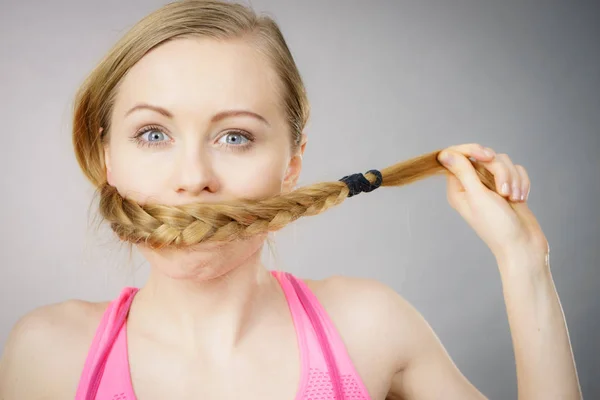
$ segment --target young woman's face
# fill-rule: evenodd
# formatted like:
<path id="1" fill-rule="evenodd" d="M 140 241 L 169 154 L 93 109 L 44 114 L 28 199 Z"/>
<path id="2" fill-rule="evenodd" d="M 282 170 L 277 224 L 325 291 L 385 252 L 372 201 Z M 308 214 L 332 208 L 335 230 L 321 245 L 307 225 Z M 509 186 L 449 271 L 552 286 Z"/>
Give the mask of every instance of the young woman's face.
<path id="1" fill-rule="evenodd" d="M 210 39 L 176 39 L 152 50 L 133 67 L 124 78 L 118 90 L 111 118 L 111 127 L 105 149 L 108 182 L 123 195 L 142 203 L 147 202 L 175 205 L 197 202 L 214 203 L 238 197 L 255 198 L 272 195 L 292 189 L 300 172 L 302 147 L 299 153 L 291 154 L 291 136 L 284 112 L 278 79 L 268 62 L 250 43 L 239 41 L 220 42 Z"/>

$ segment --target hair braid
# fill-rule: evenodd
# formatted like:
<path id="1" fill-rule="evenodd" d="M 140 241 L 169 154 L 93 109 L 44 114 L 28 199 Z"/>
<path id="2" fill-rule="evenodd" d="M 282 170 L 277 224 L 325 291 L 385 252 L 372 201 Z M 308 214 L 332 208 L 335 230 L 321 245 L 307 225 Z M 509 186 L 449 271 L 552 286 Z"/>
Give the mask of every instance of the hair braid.
<path id="1" fill-rule="evenodd" d="M 263 199 L 242 199 L 217 204 L 211 203 L 198 203 L 175 206 L 169 206 L 157 204 L 139 204 L 130 199 L 121 196 L 115 188 L 106 183 L 101 189 L 100 209 L 103 216 L 120 239 L 134 243 L 144 243 L 153 248 L 161 248 L 167 246 L 184 247 L 202 242 L 217 241 L 228 241 L 247 238 L 254 235 L 279 230 L 299 218 L 319 214 L 343 202 L 349 196 L 349 189 L 345 182 L 338 181 L 313 184 L 290 192 Z M 439 150 L 391 166 L 381 170 L 382 178 L 381 186 L 402 186 L 433 175 L 448 172 L 437 160 Z M 488 188 L 495 190 L 493 175 L 476 163 L 473 164 L 482 181 Z M 364 177 L 372 183 L 377 178 L 368 172 Z"/>

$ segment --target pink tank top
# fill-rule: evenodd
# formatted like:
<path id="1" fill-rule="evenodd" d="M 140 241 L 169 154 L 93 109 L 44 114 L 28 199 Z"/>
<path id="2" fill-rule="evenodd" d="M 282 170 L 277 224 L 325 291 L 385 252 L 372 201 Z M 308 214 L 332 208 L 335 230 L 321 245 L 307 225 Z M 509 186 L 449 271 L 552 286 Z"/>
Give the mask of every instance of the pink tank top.
<path id="1" fill-rule="evenodd" d="M 301 374 L 299 389 L 294 400 L 371 400 L 364 384 L 356 371 L 338 332 L 326 312 L 315 296 L 304 283 L 289 273 L 272 271 L 280 284 L 286 297 L 293 320 L 300 350 Z M 119 297 L 112 301 L 104 314 L 96 333 L 86 360 L 75 398 L 77 400 L 135 400 L 129 368 L 126 334 L 126 321 L 129 308 L 138 289 L 129 287 L 123 289 Z"/>

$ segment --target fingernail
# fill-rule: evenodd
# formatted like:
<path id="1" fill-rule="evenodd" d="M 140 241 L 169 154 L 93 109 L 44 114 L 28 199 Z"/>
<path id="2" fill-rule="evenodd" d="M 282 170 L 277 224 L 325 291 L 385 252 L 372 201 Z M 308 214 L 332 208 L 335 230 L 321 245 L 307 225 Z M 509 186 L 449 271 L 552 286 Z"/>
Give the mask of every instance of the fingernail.
<path id="1" fill-rule="evenodd" d="M 494 151 L 493 150 L 489 148 L 485 148 L 484 151 L 485 154 L 489 157 L 491 157 L 495 155 Z"/>
<path id="2" fill-rule="evenodd" d="M 502 184 L 501 190 L 502 194 L 507 195 L 509 194 L 509 184 L 506 182 Z"/>

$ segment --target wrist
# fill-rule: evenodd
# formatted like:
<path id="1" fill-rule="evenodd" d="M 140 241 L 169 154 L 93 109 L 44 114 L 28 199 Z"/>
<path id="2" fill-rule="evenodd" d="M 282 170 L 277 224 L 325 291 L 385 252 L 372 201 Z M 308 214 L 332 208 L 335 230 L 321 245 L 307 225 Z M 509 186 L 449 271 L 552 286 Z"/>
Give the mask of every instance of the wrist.
<path id="1" fill-rule="evenodd" d="M 512 248 L 512 250 L 495 256 L 500 272 L 503 277 L 520 276 L 527 275 L 544 277 L 550 273 L 549 254 L 547 251 L 542 251 L 525 248 L 521 249 Z"/>

